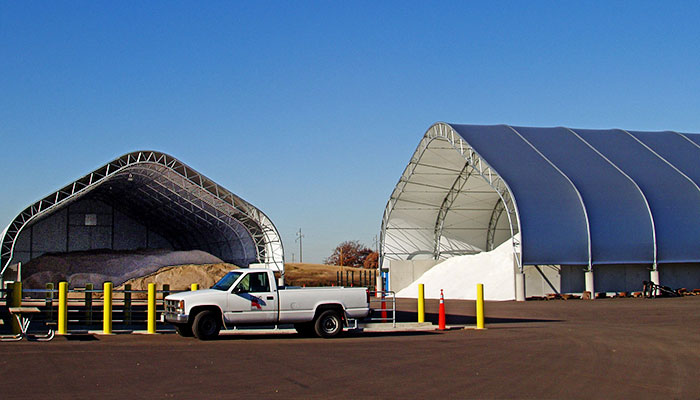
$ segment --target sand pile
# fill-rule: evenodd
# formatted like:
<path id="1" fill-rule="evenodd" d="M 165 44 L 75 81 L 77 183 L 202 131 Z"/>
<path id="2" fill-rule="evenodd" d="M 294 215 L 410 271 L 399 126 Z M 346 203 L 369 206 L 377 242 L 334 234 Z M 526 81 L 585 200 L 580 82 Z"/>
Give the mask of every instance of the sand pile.
<path id="1" fill-rule="evenodd" d="M 409 298 L 418 298 L 418 284 L 423 283 L 425 298 L 434 299 L 440 299 L 440 289 L 444 290 L 445 299 L 461 299 L 474 300 L 476 296 L 476 285 L 480 283 L 484 284 L 484 296 L 486 300 L 515 300 L 515 284 L 512 241 L 508 240 L 490 252 L 484 252 L 472 255 L 458 256 L 447 259 L 426 272 L 412 284 L 397 293 L 396 297 Z"/>
<path id="2" fill-rule="evenodd" d="M 25 288 L 44 288 L 46 283 L 51 282 L 56 283 L 63 280 L 67 281 L 70 287 L 83 287 L 87 283 L 92 283 L 98 286 L 107 281 L 113 282 L 115 287 L 121 285 L 129 280 L 152 274 L 163 267 L 190 264 L 200 265 L 223 263 L 220 259 L 206 252 L 198 250 L 184 251 L 176 251 L 161 249 L 147 249 L 126 251 L 102 250 L 61 253 L 49 253 L 32 260 L 22 266 L 23 283 Z"/>
<path id="3" fill-rule="evenodd" d="M 132 284 L 132 290 L 147 290 L 149 283 L 156 283 L 156 290 L 162 290 L 164 284 L 170 285 L 170 290 L 184 290 L 189 289 L 192 283 L 197 283 L 201 289 L 209 288 L 231 270 L 240 268 L 234 264 L 224 263 L 215 263 L 217 264 L 195 265 L 184 265 L 163 267 L 154 273 L 138 278 L 130 279 L 115 289 L 124 289 L 124 284 Z M 133 298 L 147 298 L 145 293 L 133 294 Z"/>

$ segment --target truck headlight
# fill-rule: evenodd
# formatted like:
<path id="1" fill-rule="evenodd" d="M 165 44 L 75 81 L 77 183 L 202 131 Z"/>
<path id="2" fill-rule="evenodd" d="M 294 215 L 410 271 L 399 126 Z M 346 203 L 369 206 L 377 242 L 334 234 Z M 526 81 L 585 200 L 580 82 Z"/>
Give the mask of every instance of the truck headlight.
<path id="1" fill-rule="evenodd" d="M 184 300 L 180 300 L 178 303 L 177 307 L 177 311 L 181 312 L 179 313 L 184 313 L 185 306 L 184 305 Z"/>

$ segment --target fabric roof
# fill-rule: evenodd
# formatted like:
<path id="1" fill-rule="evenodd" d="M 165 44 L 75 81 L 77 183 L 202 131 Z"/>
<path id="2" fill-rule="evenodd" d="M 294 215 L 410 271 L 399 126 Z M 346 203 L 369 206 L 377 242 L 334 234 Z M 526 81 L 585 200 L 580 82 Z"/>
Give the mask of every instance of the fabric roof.
<path id="1" fill-rule="evenodd" d="M 382 257 L 390 259 L 443 258 L 449 255 L 489 250 L 521 231 L 521 241 L 514 244 L 523 264 L 553 264 L 586 265 L 700 262 L 700 148 L 700 135 L 671 132 L 642 132 L 619 130 L 598 130 L 518 127 L 504 125 L 486 126 L 437 123 L 428 130 L 389 200 L 383 221 L 382 234 Z"/>

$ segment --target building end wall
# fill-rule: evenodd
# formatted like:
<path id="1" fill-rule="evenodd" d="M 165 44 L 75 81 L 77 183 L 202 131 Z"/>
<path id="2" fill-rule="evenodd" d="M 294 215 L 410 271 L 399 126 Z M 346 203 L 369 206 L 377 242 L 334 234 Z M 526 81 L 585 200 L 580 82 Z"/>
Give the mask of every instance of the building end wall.
<path id="1" fill-rule="evenodd" d="M 525 265 L 523 269 L 525 277 L 525 297 L 538 297 L 545 296 L 552 293 L 561 293 L 562 289 L 561 267 L 557 265 L 541 265 L 537 266 L 533 265 Z"/>
<path id="2" fill-rule="evenodd" d="M 99 201 L 88 199 L 82 199 L 28 226 L 21 232 L 16 241 L 11 264 L 21 262 L 25 263 L 46 253 L 58 253 L 99 249 L 132 250 L 140 248 L 159 248 L 172 249 L 173 247 L 166 239 L 149 229 L 143 224 L 115 210 L 111 206 Z"/>
<path id="3" fill-rule="evenodd" d="M 427 271 L 442 261 L 443 260 L 389 260 L 389 285 L 388 290 L 395 292 L 397 292 L 407 287 Z"/>
<path id="4" fill-rule="evenodd" d="M 584 265 L 542 265 L 538 266 L 524 265 L 525 291 L 525 297 L 541 297 L 555 293 L 582 293 L 585 289 Z M 593 272 L 596 292 L 636 292 L 642 290 L 643 281 L 649 280 L 649 266 L 643 265 L 605 265 L 593 267 Z M 389 260 L 389 290 L 397 292 L 407 287 L 423 274 L 442 261 L 430 260 Z M 690 290 L 700 288 L 700 265 L 694 264 L 668 264 L 659 266 L 661 285 L 668 286 L 674 289 L 685 288 Z"/>

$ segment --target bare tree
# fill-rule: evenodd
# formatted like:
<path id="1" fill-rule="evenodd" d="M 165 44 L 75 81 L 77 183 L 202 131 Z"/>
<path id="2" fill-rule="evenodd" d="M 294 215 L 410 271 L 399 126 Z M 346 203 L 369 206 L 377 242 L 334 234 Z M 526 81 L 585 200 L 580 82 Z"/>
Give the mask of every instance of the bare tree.
<path id="1" fill-rule="evenodd" d="M 378 263 L 379 255 L 376 251 L 372 251 L 365 259 L 363 263 L 364 268 L 369 269 L 374 269 L 378 268 Z"/>

